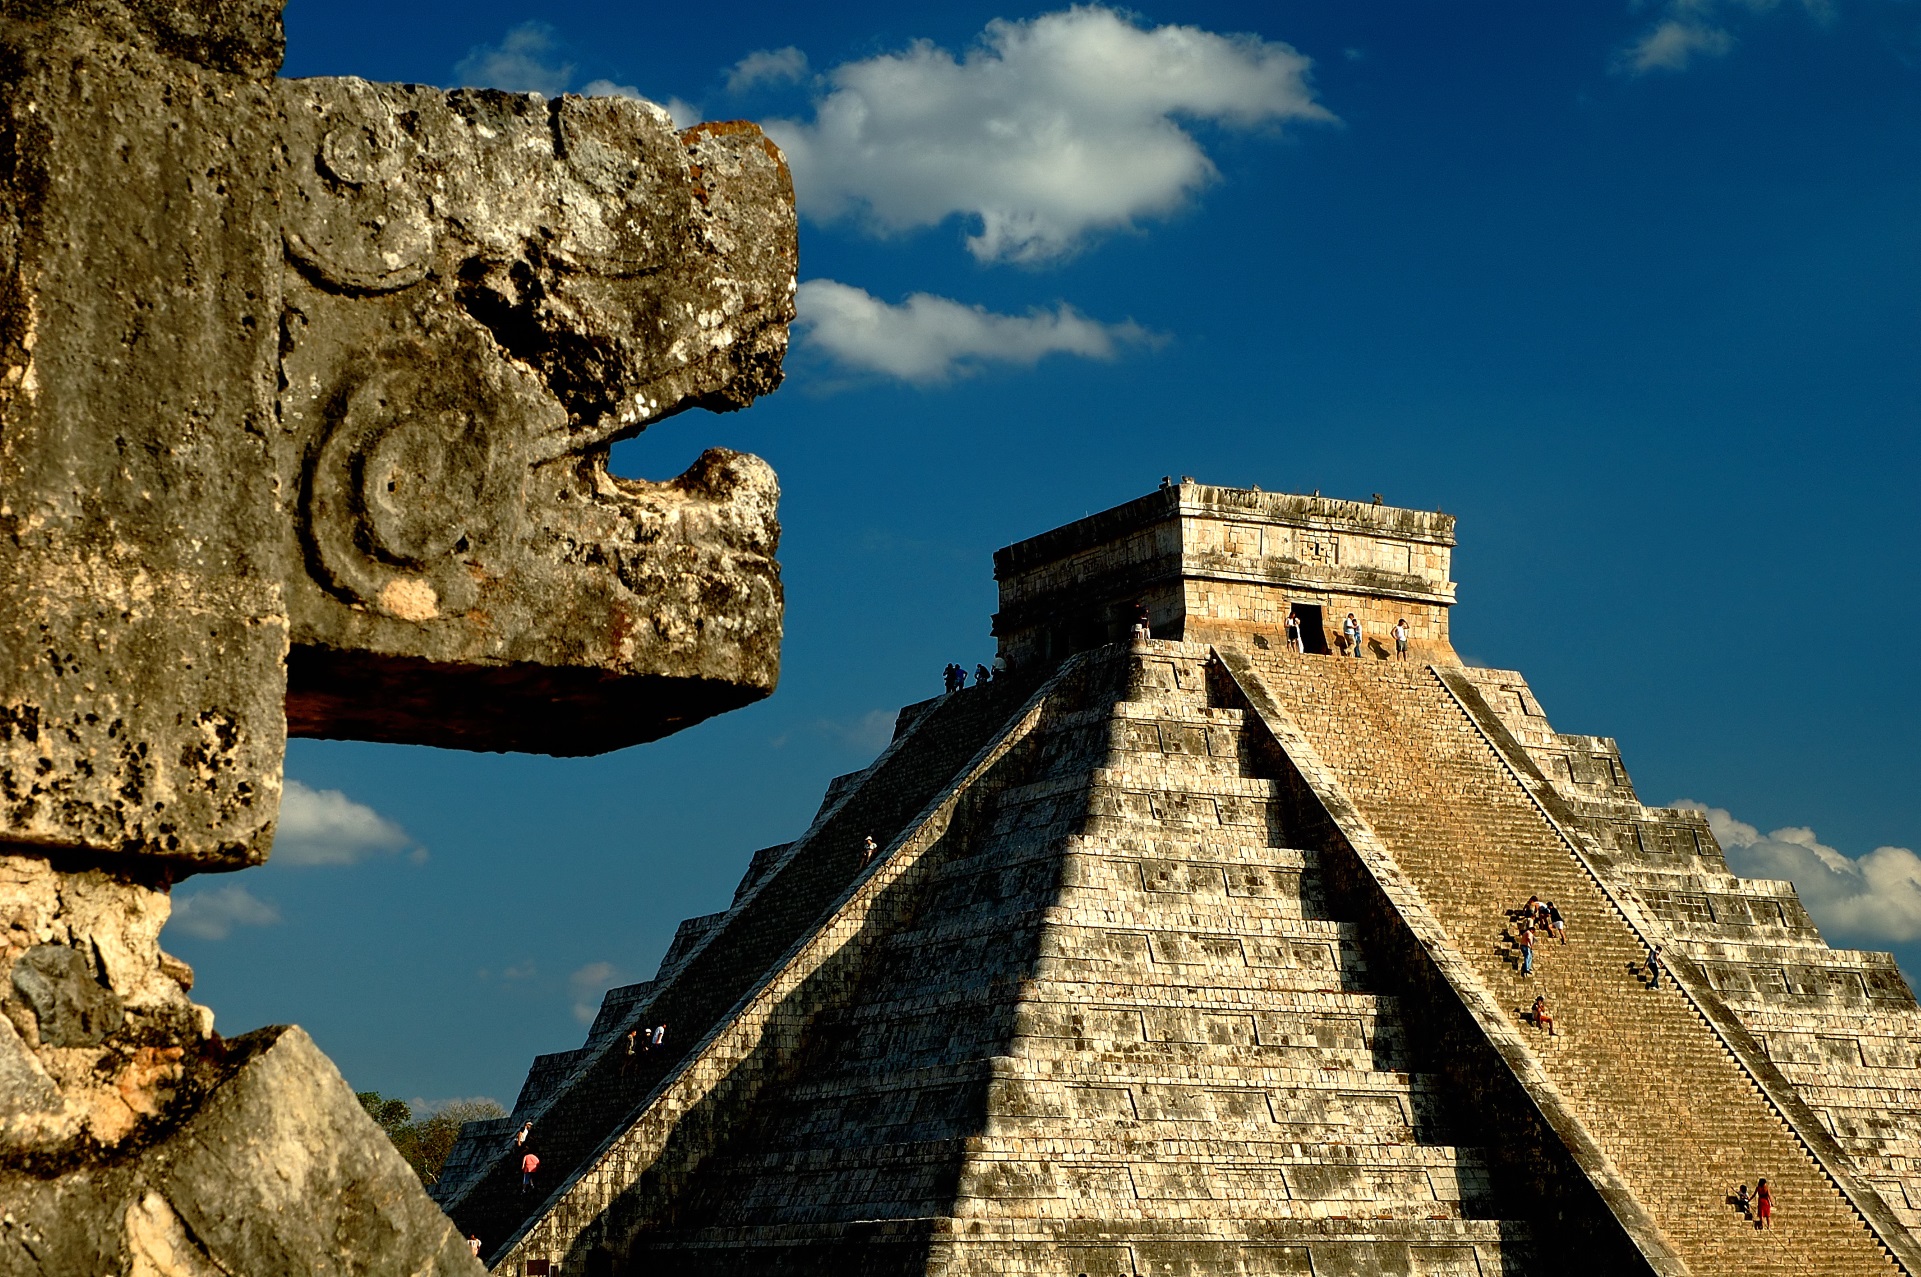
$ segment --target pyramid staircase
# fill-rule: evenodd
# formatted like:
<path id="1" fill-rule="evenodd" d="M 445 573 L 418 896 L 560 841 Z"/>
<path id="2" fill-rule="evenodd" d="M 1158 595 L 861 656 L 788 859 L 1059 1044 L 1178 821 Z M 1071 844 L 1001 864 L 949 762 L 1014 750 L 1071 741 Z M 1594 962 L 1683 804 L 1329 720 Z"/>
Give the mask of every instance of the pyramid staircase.
<path id="1" fill-rule="evenodd" d="M 1492 993 L 1518 1027 L 1521 1009 L 1543 994 L 1556 1017 L 1557 1037 L 1531 1034 L 1528 1046 L 1543 1092 L 1555 1096 L 1591 1139 L 1611 1180 L 1628 1190 L 1658 1235 L 1653 1261 L 1699 1273 L 1863 1274 L 1901 1271 L 1884 1239 L 1913 1246 L 1873 1193 L 1851 1176 L 1848 1160 L 1777 1075 L 1757 1058 L 1737 1058 L 1733 1018 L 1698 978 L 1654 988 L 1641 976 L 1648 929 L 1635 927 L 1476 720 L 1444 671 L 1419 665 L 1333 660 L 1270 652 L 1240 663 L 1300 764 L 1317 765 L 1426 905 L 1482 991 Z M 1522 977 L 1505 913 L 1534 894 L 1555 900 L 1570 919 L 1569 944 L 1538 943 L 1534 975 Z M 1761 1234 L 1726 1200 L 1735 1185 L 1768 1176 L 1778 1204 L 1774 1229 Z"/>
<path id="2" fill-rule="evenodd" d="M 522 1272 L 526 1258 L 562 1255 L 561 1271 L 817 1273 L 1509 1273 L 1537 1258 L 1534 1222 L 1544 1199 L 1459 1140 L 1486 1121 L 1449 1107 L 1441 1080 L 1422 1071 L 1421 1030 L 1367 960 L 1371 944 L 1325 893 L 1323 852 L 1289 837 L 1289 770 L 1264 727 L 1248 722 L 1204 647 L 1155 642 L 1070 660 L 824 916 L 814 938 L 861 936 L 862 958 L 826 975 L 848 943 L 801 944 L 678 1070 L 706 1086 L 663 1085 L 493 1260 L 496 1271 Z M 759 1050 L 725 1041 L 745 1029 Z"/>
<path id="3" fill-rule="evenodd" d="M 1447 1120 L 1431 1085 L 1414 1073 L 1400 1006 L 1374 988 L 1354 926 L 1330 916 L 1317 887 L 1318 855 L 1288 847 L 1272 817 L 1276 783 L 1237 709 L 1208 705 L 1205 651 L 1089 667 L 1086 684 L 1045 717 L 1020 782 L 1000 790 L 972 836 L 942 859 L 911 924 L 888 938 L 852 1001 L 823 1019 L 790 1075 L 687 1187 L 669 1221 L 636 1239 L 635 1265 L 672 1271 L 844 1271 L 857 1252 L 861 1271 L 1128 1273 L 1194 1269 L 1279 1273 L 1339 1270 L 1358 1248 L 1407 1272 L 1499 1272 L 1523 1246 L 1526 1228 L 1487 1217 L 1488 1176 L 1479 1156 L 1435 1137 Z M 896 1237 L 894 1265 L 877 1262 L 876 1228 Z M 1123 667 L 1130 686 L 1105 684 Z"/>
<path id="4" fill-rule="evenodd" d="M 838 782 L 807 835 L 759 856 L 731 910 L 701 922 L 627 1019 L 687 1026 L 680 1043 L 624 1069 L 600 1029 L 534 1118 L 559 1181 L 530 1202 L 498 1158 L 442 1199 L 462 1228 L 489 1238 L 493 1271 L 622 1273 L 1505 1274 L 1559 1261 L 1595 1272 L 1852 1274 L 1921 1272 L 1909 1234 L 1709 986 L 1684 960 L 1680 988 L 1649 989 L 1638 972 L 1651 924 L 1602 883 L 1459 670 L 1139 640 L 1071 657 L 1038 686 L 1002 683 L 906 710 L 895 742 L 869 770 Z M 1544 945 L 1531 978 L 1520 977 L 1505 913 L 1532 893 L 1557 900 L 1571 920 L 1570 945 Z M 1781 1206 L 1774 1230 L 1758 1233 L 1726 1198 L 1766 1174 Z M 1560 1034 L 1541 1036 L 1521 1016 L 1538 991 L 1550 1000 Z M 885 847 L 870 865 L 854 849 L 871 828 Z"/>

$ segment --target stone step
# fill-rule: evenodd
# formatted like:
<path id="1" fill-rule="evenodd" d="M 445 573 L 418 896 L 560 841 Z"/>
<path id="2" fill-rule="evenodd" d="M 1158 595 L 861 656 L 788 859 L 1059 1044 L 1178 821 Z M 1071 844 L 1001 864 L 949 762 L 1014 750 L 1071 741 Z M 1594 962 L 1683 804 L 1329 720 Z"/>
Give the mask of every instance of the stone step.
<path id="1" fill-rule="evenodd" d="M 1288 712 L 1484 983 L 1513 1006 L 1543 989 L 1565 1035 L 1526 1037 L 1548 1075 L 1671 1241 L 1697 1272 L 1872 1272 L 1893 1272 L 1890 1259 L 1695 1011 L 1677 992 L 1646 990 L 1630 969 L 1645 953 L 1638 941 L 1435 676 L 1425 671 L 1257 662 L 1271 695 Z M 1544 946 L 1533 979 L 1518 978 L 1502 945 L 1505 913 L 1533 892 L 1556 900 L 1569 917 L 1571 944 Z M 1729 1229 L 1718 1198 L 1759 1172 L 1777 1188 L 1784 1228 L 1760 1251 Z"/>
<path id="2" fill-rule="evenodd" d="M 870 1069 L 854 1074 L 815 1074 L 795 1081 L 787 1092 L 796 1104 L 839 1102 L 856 1098 L 865 1103 L 917 1103 L 920 1092 L 1008 1089 L 1008 1096 L 1027 1087 L 1163 1088 L 1249 1090 L 1267 1093 L 1276 1111 L 1304 1121 L 1312 1104 L 1331 1096 L 1361 1096 L 1369 1105 L 1388 1104 L 1427 1122 L 1441 1094 L 1442 1081 L 1431 1075 L 1358 1068 L 1325 1067 L 1312 1069 L 1195 1063 L 1168 1058 L 1111 1057 L 1083 1053 L 1046 1059 L 1023 1056 L 977 1057 L 920 1068 Z M 1118 1107 L 1098 1098 L 1089 1101 L 1089 1113 Z"/>

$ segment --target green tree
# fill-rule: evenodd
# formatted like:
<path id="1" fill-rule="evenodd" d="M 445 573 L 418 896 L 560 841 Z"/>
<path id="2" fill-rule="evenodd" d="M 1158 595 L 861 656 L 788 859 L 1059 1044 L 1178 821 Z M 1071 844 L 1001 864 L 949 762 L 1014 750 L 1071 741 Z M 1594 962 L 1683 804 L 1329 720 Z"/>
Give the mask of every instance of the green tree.
<path id="1" fill-rule="evenodd" d="M 462 1100 L 452 1102 L 416 1121 L 409 1106 L 397 1098 L 384 1097 L 377 1091 L 357 1092 L 357 1098 L 365 1110 L 387 1134 L 399 1152 L 426 1185 L 435 1183 L 457 1140 L 460 1127 L 465 1122 L 506 1116 L 505 1110 L 492 1100 Z"/>

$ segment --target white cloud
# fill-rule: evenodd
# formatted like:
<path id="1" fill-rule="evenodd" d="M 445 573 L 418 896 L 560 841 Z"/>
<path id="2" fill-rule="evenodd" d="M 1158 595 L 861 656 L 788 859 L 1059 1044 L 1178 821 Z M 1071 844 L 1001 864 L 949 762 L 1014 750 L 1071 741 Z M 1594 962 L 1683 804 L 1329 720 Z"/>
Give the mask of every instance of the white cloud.
<path id="1" fill-rule="evenodd" d="M 617 97 L 640 101 L 648 101 L 635 86 L 619 84 L 607 79 L 595 79 L 581 86 L 577 91 L 581 95 L 591 97 Z M 705 118 L 700 108 L 671 95 L 664 104 L 677 129 L 687 129 Z"/>
<path id="2" fill-rule="evenodd" d="M 170 926 L 174 929 L 204 940 L 223 940 L 238 926 L 260 927 L 278 924 L 282 917 L 277 907 L 252 895 L 244 886 L 233 884 L 222 887 L 201 889 L 191 894 L 178 893 L 174 896 Z"/>
<path id="3" fill-rule="evenodd" d="M 402 827 L 371 808 L 352 800 L 338 790 L 315 790 L 290 777 L 285 783 L 279 823 L 272 854 L 274 861 L 294 865 L 351 865 L 373 854 L 392 854 L 414 847 L 413 860 L 425 859 L 425 850 L 414 846 L 413 841 Z"/>
<path id="4" fill-rule="evenodd" d="M 589 81 L 577 90 L 583 96 L 596 97 L 605 96 L 641 100 L 642 96 L 636 86 L 619 84 L 611 80 L 602 78 Z"/>
<path id="5" fill-rule="evenodd" d="M 1307 78 L 1310 61 L 1290 46 L 1249 35 L 1224 36 L 1190 26 L 1143 28 L 1110 8 L 1081 6 L 1023 21 L 993 20 L 962 59 L 924 40 L 903 52 L 840 65 L 826 74 L 827 93 L 816 101 L 813 121 L 774 120 L 765 125 L 791 161 L 802 211 L 824 220 L 856 215 L 881 234 L 934 225 L 957 213 L 975 222 L 967 247 L 980 259 L 1040 263 L 1072 254 L 1093 231 L 1129 227 L 1137 218 L 1170 214 L 1217 174 L 1211 159 L 1179 121 L 1201 120 L 1238 128 L 1334 117 L 1314 100 Z"/>
<path id="6" fill-rule="evenodd" d="M 1667 0 L 1656 23 L 1618 54 L 1616 68 L 1632 75 L 1643 75 L 1658 71 L 1679 72 L 1687 69 L 1699 57 L 1723 57 L 1733 49 L 1736 40 L 1728 24 L 1741 16 L 1763 13 L 1779 8 L 1782 0 Z M 1801 0 L 1800 7 L 1817 21 L 1826 21 L 1832 14 L 1831 0 Z"/>
<path id="7" fill-rule="evenodd" d="M 511 29 L 498 45 L 475 46 L 455 65 L 454 72 L 463 85 L 519 92 L 533 91 L 552 96 L 564 91 L 575 69 L 573 63 L 564 61 L 552 27 L 542 22 L 530 21 Z"/>
<path id="8" fill-rule="evenodd" d="M 898 712 L 884 709 L 874 709 L 851 721 L 824 718 L 817 721 L 817 726 L 824 734 L 850 749 L 877 752 L 892 741 Z"/>
<path id="9" fill-rule="evenodd" d="M 807 74 L 808 60 L 804 51 L 792 46 L 771 50 L 758 50 L 741 59 L 728 73 L 726 85 L 727 92 L 737 94 L 762 84 L 783 84 L 799 82 Z"/>
<path id="10" fill-rule="evenodd" d="M 551 97 L 568 91 L 576 65 L 563 59 L 561 47 L 551 26 L 532 20 L 512 29 L 497 46 L 476 46 L 454 67 L 461 84 L 520 92 L 537 92 Z M 607 96 L 648 101 L 637 87 L 598 77 L 573 90 L 586 97 Z M 704 118 L 699 108 L 673 96 L 664 104 L 677 128 L 686 129 Z"/>
<path id="11" fill-rule="evenodd" d="M 613 964 L 602 961 L 584 965 L 569 976 L 569 984 L 572 991 L 574 1016 L 581 1024 L 590 1024 L 597 1015 L 602 993 L 618 984 L 618 971 Z"/>
<path id="12" fill-rule="evenodd" d="M 801 283 L 798 296 L 799 321 L 808 341 L 849 370 L 883 375 L 918 384 L 934 384 L 974 373 L 991 363 L 1031 366 L 1049 354 L 1062 353 L 1103 360 L 1114 359 L 1123 345 L 1150 343 L 1152 336 L 1131 321 L 1111 325 L 1087 318 L 1065 303 L 1019 315 L 1002 314 L 926 293 L 914 293 L 898 306 L 882 301 L 858 288 L 823 278 Z"/>
<path id="13" fill-rule="evenodd" d="M 1826 934 L 1904 944 L 1921 938 L 1921 859 L 1910 849 L 1884 845 L 1856 859 L 1818 841 L 1811 827 L 1785 827 L 1765 834 L 1722 809 L 1683 799 L 1671 805 L 1703 812 L 1737 875 L 1791 880 L 1813 920 Z"/>
<path id="14" fill-rule="evenodd" d="M 1678 18 L 1666 18 L 1658 23 L 1627 49 L 1623 56 L 1624 68 L 1635 74 L 1645 74 L 1655 70 L 1682 71 L 1697 56 L 1723 56 L 1733 48 L 1733 37 L 1726 29 L 1697 21 Z"/>

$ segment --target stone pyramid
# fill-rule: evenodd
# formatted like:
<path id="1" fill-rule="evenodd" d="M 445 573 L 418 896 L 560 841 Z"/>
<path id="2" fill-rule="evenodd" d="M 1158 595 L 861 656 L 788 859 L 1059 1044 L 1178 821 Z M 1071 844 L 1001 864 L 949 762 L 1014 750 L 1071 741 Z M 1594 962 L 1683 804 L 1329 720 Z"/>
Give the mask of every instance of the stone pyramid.
<path id="1" fill-rule="evenodd" d="M 997 554 L 1005 678 L 903 710 L 893 743 L 863 772 L 839 779 L 799 840 L 758 853 L 729 910 L 685 923 L 656 980 L 612 993 L 583 1048 L 538 1060 L 511 1118 L 469 1127 L 435 1194 L 501 1273 L 1487 1274 L 1524 1272 L 1921 1273 L 1917 1009 L 1890 957 L 1825 947 L 1787 884 L 1734 879 L 1699 814 L 1641 806 L 1611 741 L 1553 733 L 1519 674 L 1462 667 L 1446 640 L 1452 519 L 1421 512 L 1184 483 Z M 1571 930 L 1523 976 L 1507 912 L 1534 893 L 1557 901 Z M 1348 610 L 1375 636 L 1408 617 L 1410 660 L 1369 642 L 1358 660 L 1329 654 Z M 1757 1232 L 1727 1195 L 1767 1175 L 1781 1205 L 1773 1230 Z M 506 1152 L 510 1130 L 532 1119 L 544 1179 L 527 1192 Z M 631 1026 L 667 1024 L 667 1042 L 629 1061 L 620 1043 Z M 1667 977 L 1650 988 L 1643 965 L 1649 944 L 1663 944 Z M 1548 1037 L 1523 1014 L 1540 993 L 1558 1020 Z M 1310 623 L 1299 653 L 1282 637 L 1289 612 Z M 1131 631 L 1135 603 L 1146 603 L 1154 637 Z"/>

